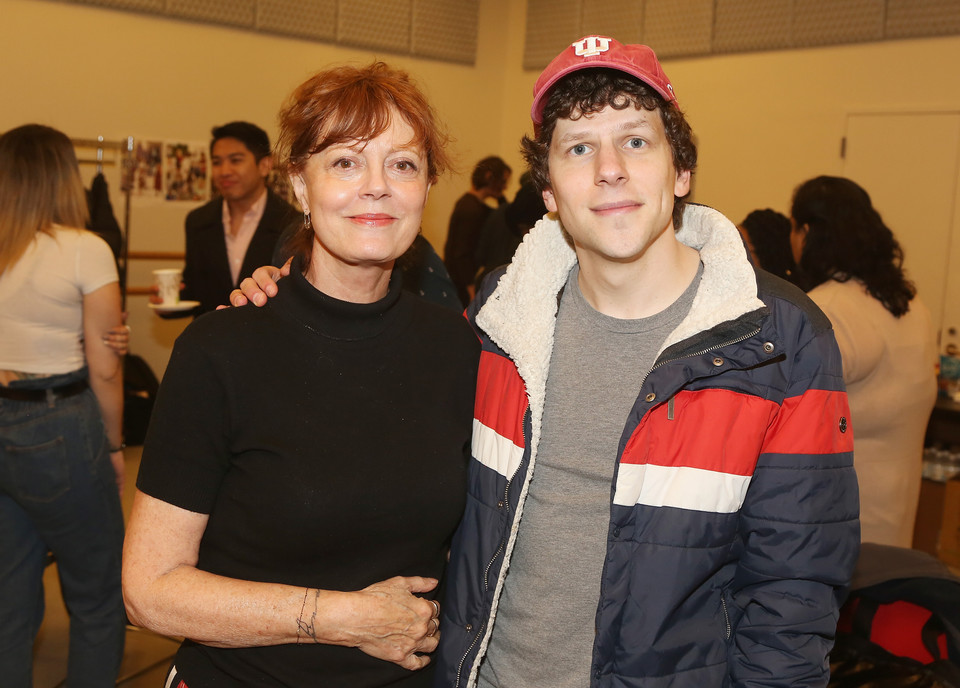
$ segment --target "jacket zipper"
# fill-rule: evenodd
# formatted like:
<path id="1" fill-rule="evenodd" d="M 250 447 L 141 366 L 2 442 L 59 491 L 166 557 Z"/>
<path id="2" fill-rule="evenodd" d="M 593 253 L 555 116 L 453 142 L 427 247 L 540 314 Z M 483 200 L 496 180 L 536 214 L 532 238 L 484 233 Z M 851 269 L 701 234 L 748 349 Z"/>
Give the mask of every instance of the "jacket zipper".
<path id="1" fill-rule="evenodd" d="M 761 330 L 760 326 L 748 333 L 732 340 L 689 354 L 659 361 L 648 371 L 641 382 L 640 388 L 642 388 L 650 374 L 656 369 L 665 365 L 668 363 L 684 359 L 703 355 L 713 350 L 739 343 L 759 334 Z M 731 629 L 725 601 L 721 596 L 722 605 L 727 629 L 727 639 L 729 639 L 731 633 Z M 601 581 L 601 592 L 600 596 L 601 602 L 605 595 L 605 587 L 603 581 L 605 580 L 606 564 L 604 562 L 604 568 L 603 577 Z M 672 409 L 673 395 L 669 400 L 671 415 L 672 417 Z"/>
<path id="2" fill-rule="evenodd" d="M 750 332 L 735 339 L 686 355 L 659 361 L 648 371 L 641 382 L 640 388 L 642 388 L 650 374 L 655 370 L 669 363 L 688 358 L 700 356 L 714 350 L 742 342 L 760 333 L 762 328 L 758 327 Z"/>
<path id="3" fill-rule="evenodd" d="M 725 599 L 723 596 L 723 592 L 721 590 L 721 603 L 724 620 L 725 624 L 726 634 L 725 640 L 729 640 L 731 636 L 732 630 L 728 611 Z"/>
<path id="4" fill-rule="evenodd" d="M 486 626 L 485 622 L 469 646 L 458 664 L 457 677 L 455 688 L 459 688 L 461 681 L 463 664 L 473 648 L 485 631 Z M 496 559 L 505 547 L 506 542 L 502 541 L 485 568 L 483 581 L 485 591 L 489 591 L 488 578 L 489 571 Z M 504 509 L 509 509 L 509 504 L 508 493 L 512 480 L 507 478 L 503 496 Z M 521 428 L 525 446 L 529 446 L 529 440 L 526 435 L 525 424 L 521 424 Z M 528 411 L 531 412 L 528 404 Z"/>
<path id="5" fill-rule="evenodd" d="M 458 664 L 457 675 L 457 679 L 455 684 L 455 688 L 459 688 L 461 681 L 463 664 L 473 648 L 484 633 L 486 624 L 483 624 L 472 642 Z"/>

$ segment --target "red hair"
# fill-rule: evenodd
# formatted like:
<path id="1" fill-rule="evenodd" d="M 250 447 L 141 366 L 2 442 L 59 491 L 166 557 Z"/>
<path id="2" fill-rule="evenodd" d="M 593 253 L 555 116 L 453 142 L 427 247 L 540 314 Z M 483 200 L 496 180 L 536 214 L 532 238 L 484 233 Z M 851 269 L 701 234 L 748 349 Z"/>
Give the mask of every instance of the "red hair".
<path id="1" fill-rule="evenodd" d="M 451 165 L 445 149 L 449 138 L 424 95 L 405 72 L 390 67 L 381 61 L 364 67 L 340 66 L 319 72 L 300 85 L 293 93 L 279 115 L 280 125 L 277 159 L 290 172 L 300 171 L 310 156 L 330 146 L 350 141 L 369 141 L 383 133 L 390 126 L 392 117 L 398 114 L 414 131 L 412 145 L 421 149 L 426 158 L 428 182 L 433 183 Z"/>

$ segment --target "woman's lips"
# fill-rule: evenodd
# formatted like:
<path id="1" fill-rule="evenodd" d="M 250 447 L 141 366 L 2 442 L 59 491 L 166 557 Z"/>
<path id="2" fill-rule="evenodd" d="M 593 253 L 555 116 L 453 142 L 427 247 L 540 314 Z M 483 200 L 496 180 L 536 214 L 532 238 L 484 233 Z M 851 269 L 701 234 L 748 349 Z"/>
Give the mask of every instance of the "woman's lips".
<path id="1" fill-rule="evenodd" d="M 350 216 L 351 221 L 368 226 L 382 226 L 391 223 L 396 219 L 392 215 L 379 213 L 370 213 Z"/>

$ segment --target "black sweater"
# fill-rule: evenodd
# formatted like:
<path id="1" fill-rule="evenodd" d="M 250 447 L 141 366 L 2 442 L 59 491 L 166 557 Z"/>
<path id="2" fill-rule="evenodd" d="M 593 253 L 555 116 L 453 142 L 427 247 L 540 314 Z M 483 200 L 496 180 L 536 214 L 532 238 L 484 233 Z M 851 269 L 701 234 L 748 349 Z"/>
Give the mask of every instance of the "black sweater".
<path id="1" fill-rule="evenodd" d="M 375 304 L 351 304 L 325 296 L 310 285 L 295 267 L 290 278 L 280 282 L 280 294 L 261 309 L 250 306 L 209 313 L 192 323 L 178 339 L 160 389 L 144 451 L 137 485 L 146 494 L 188 510 L 211 515 L 200 546 L 198 568 L 229 577 L 335 590 L 355 590 L 396 575 L 442 576 L 449 540 L 463 511 L 479 345 L 467 322 L 453 312 L 402 292 L 395 272 L 388 295 Z M 322 645 L 293 645 L 225 650 L 185 642 L 174 661 L 190 688 L 212 685 L 315 686 L 423 686 L 430 684 L 429 670 L 414 673 L 351 648 Z"/>

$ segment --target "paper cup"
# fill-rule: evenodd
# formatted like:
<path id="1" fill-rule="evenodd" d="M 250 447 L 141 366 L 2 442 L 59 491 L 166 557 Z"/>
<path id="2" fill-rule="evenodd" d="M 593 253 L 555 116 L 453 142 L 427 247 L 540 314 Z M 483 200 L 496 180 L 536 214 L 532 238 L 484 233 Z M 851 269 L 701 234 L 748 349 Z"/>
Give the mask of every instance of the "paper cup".
<path id="1" fill-rule="evenodd" d="M 164 305 L 174 305 L 180 302 L 180 286 L 182 279 L 182 270 L 178 268 L 161 269 L 153 270 L 154 279 L 155 283 L 158 288 L 158 293 Z"/>

